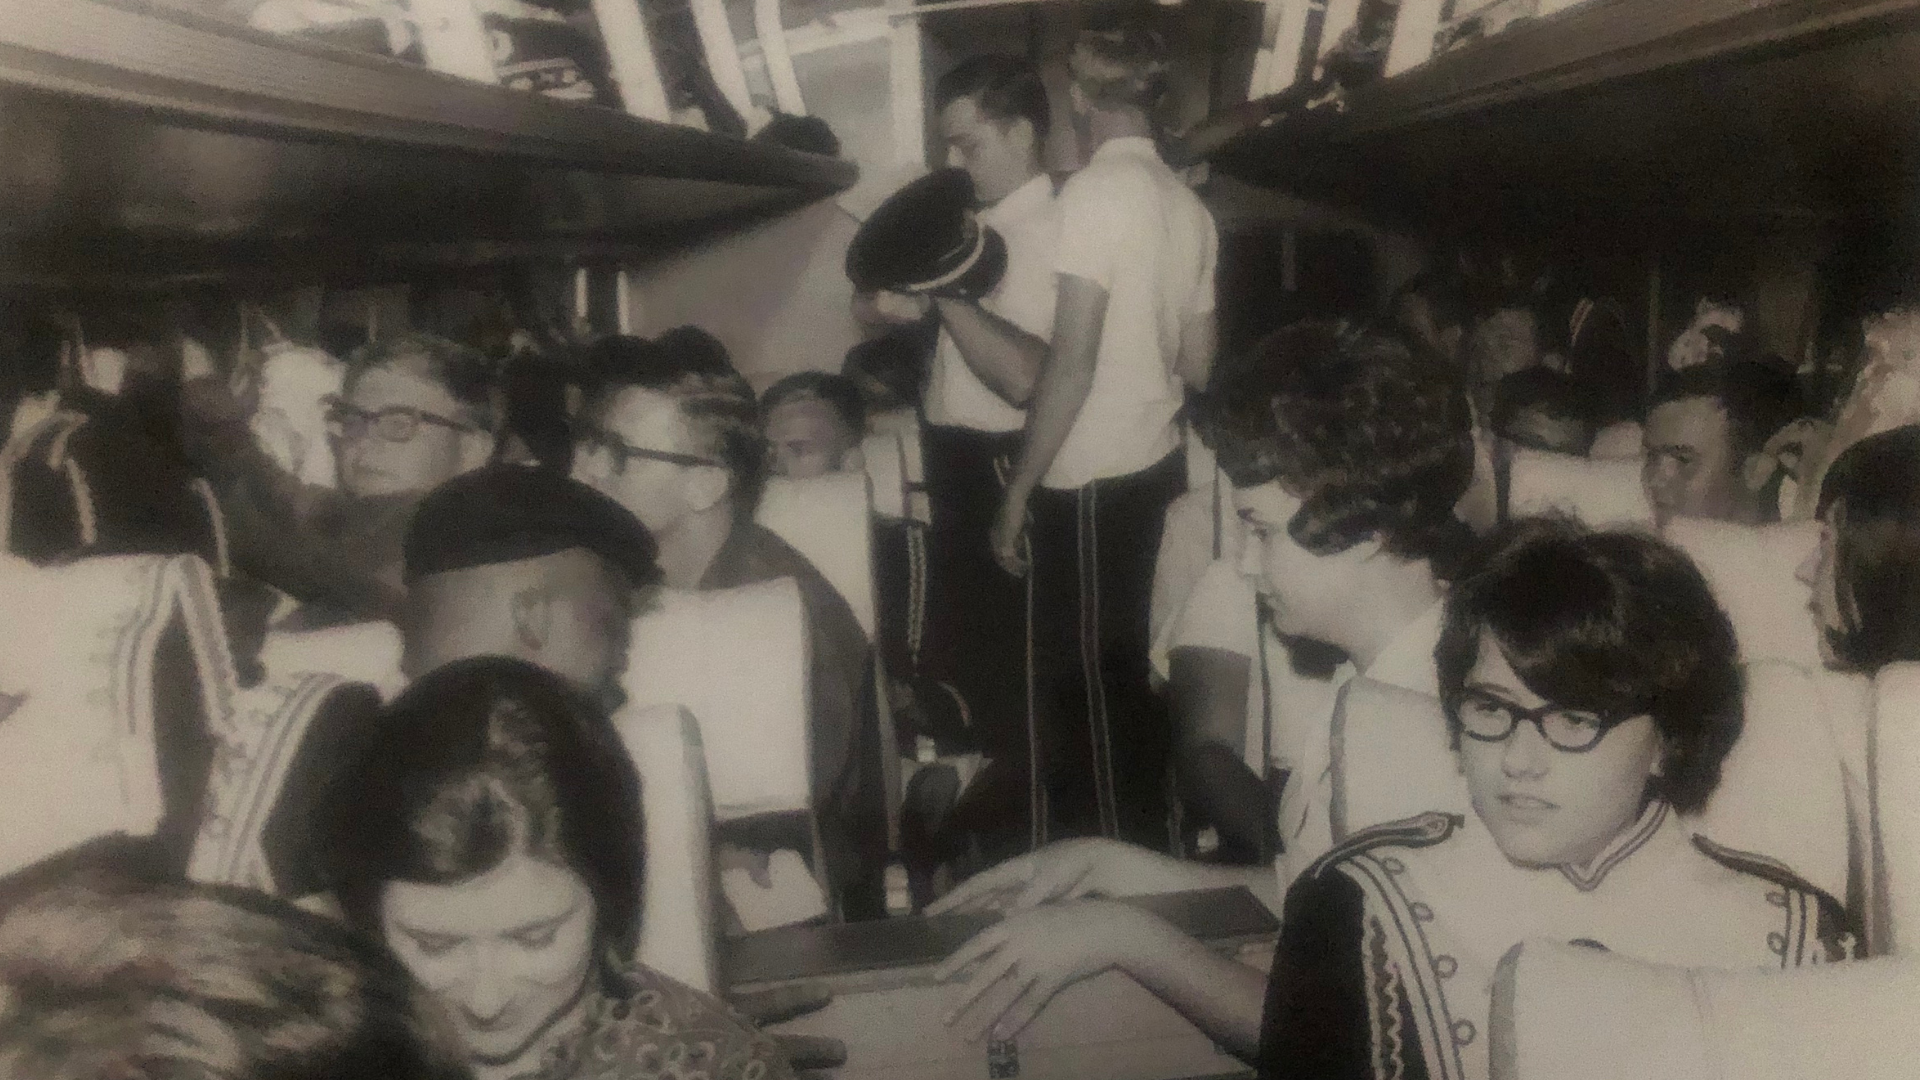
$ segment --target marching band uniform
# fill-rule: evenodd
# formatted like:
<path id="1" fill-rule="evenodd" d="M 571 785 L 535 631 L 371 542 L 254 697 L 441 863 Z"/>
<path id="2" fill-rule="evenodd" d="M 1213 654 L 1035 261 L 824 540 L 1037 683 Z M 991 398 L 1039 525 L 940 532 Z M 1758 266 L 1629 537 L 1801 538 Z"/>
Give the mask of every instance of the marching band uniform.
<path id="1" fill-rule="evenodd" d="M 1357 832 L 1305 873 L 1290 892 L 1268 992 L 1259 1063 L 1262 1078 L 1481 1080 L 1489 1075 L 1487 1026 L 1496 966 L 1513 944 L 1538 937 L 1594 946 L 1633 957 L 1689 967 L 1783 969 L 1843 958 L 1837 905 L 1773 864 L 1694 842 L 1665 802 L 1655 800 L 1634 824 L 1587 866 L 1528 868 L 1510 863 L 1477 817 L 1431 813 Z"/>

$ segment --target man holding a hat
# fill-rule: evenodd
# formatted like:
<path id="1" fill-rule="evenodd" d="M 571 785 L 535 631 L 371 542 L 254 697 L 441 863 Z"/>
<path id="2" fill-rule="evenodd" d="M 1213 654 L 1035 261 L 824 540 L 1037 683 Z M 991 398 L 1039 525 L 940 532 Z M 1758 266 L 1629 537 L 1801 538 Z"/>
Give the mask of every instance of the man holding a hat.
<path id="1" fill-rule="evenodd" d="M 1060 195 L 1060 235 L 1053 262 L 1058 288 L 1050 345 L 1031 335 L 1003 332 L 1009 346 L 1027 350 L 1038 373 L 1020 450 L 991 530 L 991 554 L 1012 575 L 1031 573 L 1035 707 L 1041 720 L 1040 756 L 1048 828 L 1059 835 L 1115 835 L 1163 847 L 1167 842 L 1162 779 L 1170 746 L 1169 722 L 1149 689 L 1147 608 L 1165 509 L 1186 486 L 1177 421 L 1187 387 L 1204 387 L 1215 350 L 1214 282 L 1218 238 L 1209 211 L 1157 154 L 1152 115 L 1165 91 L 1166 48 L 1156 32 L 1131 26 L 1082 32 L 1069 62 L 1076 127 L 1088 164 L 1067 182 Z"/>

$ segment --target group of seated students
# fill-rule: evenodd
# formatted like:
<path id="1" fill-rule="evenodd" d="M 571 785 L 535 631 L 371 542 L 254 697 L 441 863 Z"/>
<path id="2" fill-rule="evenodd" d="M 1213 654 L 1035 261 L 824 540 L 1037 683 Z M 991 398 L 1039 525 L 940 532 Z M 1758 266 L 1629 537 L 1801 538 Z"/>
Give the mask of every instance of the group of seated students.
<path id="1" fill-rule="evenodd" d="M 1070 984 L 1119 969 L 1266 1077 L 1491 1076 L 1496 983 L 1515 946 L 1538 937 L 1687 969 L 1784 969 L 1888 953 L 1868 713 L 1841 708 L 1779 720 L 1755 694 L 1765 657 L 1685 531 L 1702 517 L 1754 530 L 1807 507 L 1818 533 L 1798 571 L 1823 666 L 1856 681 L 1920 658 L 1920 428 L 1804 416 L 1793 377 L 1710 317 L 1682 333 L 1642 425 L 1639 524 L 1526 503 L 1530 453 L 1582 459 L 1610 417 L 1538 348 L 1538 315 L 1507 304 L 1451 321 L 1404 295 L 1397 326 L 1313 320 L 1281 329 L 1216 374 L 1191 414 L 1224 482 L 1213 564 L 1185 584 L 1158 648 L 1179 730 L 1175 786 L 1220 843 L 1208 859 L 1089 837 L 1052 843 L 971 876 L 926 909 L 1003 915 L 947 958 L 938 977 L 956 982 L 949 1025 L 1009 1041 Z M 795 374 L 756 396 L 711 335 L 688 327 L 651 339 L 612 335 L 585 349 L 566 384 L 538 403 L 502 399 L 499 369 L 472 348 L 420 333 L 370 343 L 344 364 L 313 356 L 329 478 L 262 434 L 266 392 L 244 391 L 201 350 L 181 348 L 169 393 L 139 399 L 143 369 L 20 405 L 7 447 L 9 548 L 49 564 L 134 552 L 202 554 L 217 569 L 236 662 L 257 670 L 264 638 L 391 623 L 398 643 L 387 693 L 347 694 L 260 738 L 267 772 L 246 781 L 248 754 L 213 753 L 203 801 L 260 851 L 258 877 L 194 874 L 137 840 L 100 839 L 0 879 L 0 1077 L 779 1077 L 832 1059 L 817 1046 L 761 1033 L 729 1005 L 641 961 L 649 857 L 640 777 L 619 726 L 636 688 L 629 647 L 665 594 L 712 594 L 790 578 L 804 613 L 808 821 L 750 816 L 714 824 L 714 866 L 767 881 L 776 849 L 807 850 L 830 918 L 880 917 L 889 840 L 879 676 L 893 665 L 822 571 L 753 516 L 764 486 L 862 470 L 862 443 L 910 393 L 866 347 L 843 375 Z M 1781 730 L 1834 762 L 1845 810 L 1809 854 L 1715 810 L 1774 805 L 1742 744 Z M 1282 917 L 1270 971 L 1243 965 L 1120 897 L 1245 885 Z M 137 535 L 92 508 L 117 487 L 178 507 L 176 536 Z M 91 482 L 127 452 L 146 455 L 137 484 Z M 221 785 L 257 786 L 249 812 L 220 801 Z M 754 681 L 752 655 L 717 678 Z M 904 618 L 882 598 L 878 637 Z"/>

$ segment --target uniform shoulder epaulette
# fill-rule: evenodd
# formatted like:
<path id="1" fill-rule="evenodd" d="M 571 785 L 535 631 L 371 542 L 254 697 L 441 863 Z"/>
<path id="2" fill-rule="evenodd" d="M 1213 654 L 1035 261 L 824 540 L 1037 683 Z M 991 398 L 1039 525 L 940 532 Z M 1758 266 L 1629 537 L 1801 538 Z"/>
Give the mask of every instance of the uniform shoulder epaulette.
<path id="1" fill-rule="evenodd" d="M 1814 898 L 1824 927 L 1842 931 L 1853 931 L 1843 903 L 1795 871 L 1785 863 L 1768 856 L 1720 844 L 1703 835 L 1692 836 L 1693 845 L 1705 855 L 1724 866 L 1759 878 L 1787 889 L 1800 891 Z"/>
<path id="2" fill-rule="evenodd" d="M 1379 846 L 1426 847 L 1442 842 L 1465 823 L 1463 815 L 1434 811 L 1429 811 L 1415 816 L 1368 827 L 1357 831 L 1336 845 L 1309 867 L 1305 874 L 1308 878 L 1317 877 L 1338 862 Z"/>

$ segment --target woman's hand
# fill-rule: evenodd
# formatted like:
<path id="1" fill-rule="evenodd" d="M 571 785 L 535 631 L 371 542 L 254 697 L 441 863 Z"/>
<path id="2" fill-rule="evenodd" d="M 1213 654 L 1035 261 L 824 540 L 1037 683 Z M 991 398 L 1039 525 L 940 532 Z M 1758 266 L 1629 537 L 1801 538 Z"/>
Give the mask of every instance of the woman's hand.
<path id="1" fill-rule="evenodd" d="M 930 916 L 950 911 L 1021 911 L 1043 905 L 1092 895 L 1120 896 L 1179 891 L 1194 886 L 1194 867 L 1145 848 L 1114 840 L 1089 838 L 1062 841 L 1009 860 L 973 876 L 927 908 Z"/>
<path id="2" fill-rule="evenodd" d="M 935 974 L 943 983 L 971 969 L 944 1022 L 961 1028 L 965 1038 L 976 1040 L 989 1036 L 996 1041 L 1012 1039 L 1064 988 L 1107 969 L 1148 962 L 1167 934 L 1179 933 L 1163 921 L 1136 908 L 1115 901 L 1088 900 L 1027 911 L 1011 917 L 975 936 L 947 959 Z"/>

